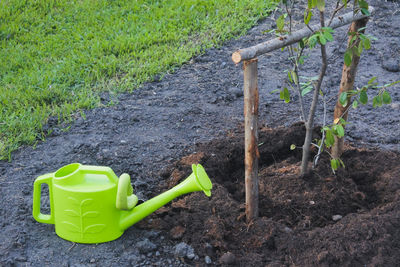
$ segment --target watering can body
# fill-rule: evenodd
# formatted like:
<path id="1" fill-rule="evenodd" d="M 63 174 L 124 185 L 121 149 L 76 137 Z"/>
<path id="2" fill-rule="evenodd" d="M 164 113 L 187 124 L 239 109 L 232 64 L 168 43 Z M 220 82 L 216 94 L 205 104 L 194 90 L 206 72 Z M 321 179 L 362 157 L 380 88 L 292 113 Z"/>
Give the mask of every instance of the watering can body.
<path id="1" fill-rule="evenodd" d="M 206 195 L 210 195 L 212 184 L 201 165 L 192 165 L 193 173 L 179 185 L 137 206 L 137 198 L 133 193 L 129 175 L 123 174 L 119 179 L 110 167 L 81 165 L 78 162 L 64 166 L 55 172 L 39 176 L 34 182 L 33 205 L 33 216 L 38 222 L 54 224 L 57 235 L 66 240 L 79 243 L 98 243 L 107 242 L 119 238 L 127 228 L 139 221 L 178 196 L 195 191 L 204 191 Z M 41 203 L 41 184 L 47 184 L 49 189 L 50 209 L 50 214 L 42 214 L 40 210 Z"/>

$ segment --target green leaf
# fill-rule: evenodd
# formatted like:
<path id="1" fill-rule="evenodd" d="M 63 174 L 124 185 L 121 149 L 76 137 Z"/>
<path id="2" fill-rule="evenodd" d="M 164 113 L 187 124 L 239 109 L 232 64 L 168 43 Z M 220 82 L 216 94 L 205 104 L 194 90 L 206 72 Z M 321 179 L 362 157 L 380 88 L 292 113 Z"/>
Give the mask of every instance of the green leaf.
<path id="1" fill-rule="evenodd" d="M 299 61 L 298 59 L 299 64 L 303 65 L 304 63 L 304 56 L 300 56 Z"/>
<path id="2" fill-rule="evenodd" d="M 385 87 L 389 87 L 394 85 L 398 83 L 400 83 L 400 79 L 399 81 L 396 81 L 389 84 L 385 84 L 384 88 Z"/>
<path id="3" fill-rule="evenodd" d="M 284 27 L 285 19 L 285 17 L 286 16 L 282 15 L 276 20 L 277 27 L 279 31 L 282 31 Z"/>
<path id="4" fill-rule="evenodd" d="M 348 93 L 348 95 L 352 96 L 358 94 L 358 90 L 351 90 L 347 91 Z"/>
<path id="5" fill-rule="evenodd" d="M 361 12 L 362 14 L 367 15 L 368 15 L 369 17 L 370 13 L 368 10 L 368 5 L 367 1 L 363 0 L 359 0 L 357 1 L 358 3 L 359 8 L 360 6 Z"/>
<path id="6" fill-rule="evenodd" d="M 287 88 L 286 86 L 282 91 L 281 89 L 280 95 L 280 99 L 284 100 L 286 103 L 290 102 L 290 93 L 288 89 Z"/>
<path id="7" fill-rule="evenodd" d="M 358 0 L 358 4 L 360 8 L 364 8 L 368 9 L 368 5 L 367 1 L 363 0 Z"/>
<path id="8" fill-rule="evenodd" d="M 352 108 L 355 109 L 358 107 L 358 101 L 356 100 L 354 100 L 352 104 Z"/>
<path id="9" fill-rule="evenodd" d="M 360 56 L 363 50 L 363 43 L 360 42 L 358 46 L 358 52 L 359 56 Z"/>
<path id="10" fill-rule="evenodd" d="M 383 103 L 382 96 L 383 95 L 378 95 L 377 98 L 377 103 L 379 107 L 381 107 Z"/>
<path id="11" fill-rule="evenodd" d="M 373 102 L 372 100 L 373 104 L 373 108 L 376 108 L 377 106 L 377 96 L 376 96 L 374 97 L 373 98 Z"/>
<path id="12" fill-rule="evenodd" d="M 372 83 L 378 78 L 375 76 L 373 77 L 368 81 L 368 85 L 374 84 Z"/>
<path id="13" fill-rule="evenodd" d="M 332 146 L 334 143 L 334 136 L 332 131 L 331 130 L 327 130 L 326 133 L 325 140 L 325 144 L 328 148 Z"/>
<path id="14" fill-rule="evenodd" d="M 298 82 L 298 78 L 296 73 L 293 69 L 291 72 L 292 79 L 293 77 L 293 81 L 297 86 Z"/>
<path id="15" fill-rule="evenodd" d="M 306 8 L 304 15 L 304 22 L 307 26 L 308 25 L 312 16 L 312 14 L 311 10 L 307 9 Z"/>
<path id="16" fill-rule="evenodd" d="M 370 14 L 369 10 L 366 8 L 361 8 L 362 15 L 363 14 L 369 16 Z"/>
<path id="17" fill-rule="evenodd" d="M 290 150 L 292 150 L 296 149 L 296 145 L 294 144 L 293 143 L 290 147 Z"/>
<path id="18" fill-rule="evenodd" d="M 345 107 L 347 106 L 348 102 L 347 92 L 342 92 L 339 98 L 339 101 L 342 106 Z"/>
<path id="19" fill-rule="evenodd" d="M 337 134 L 339 137 L 343 137 L 345 132 L 344 129 L 345 128 L 341 125 L 340 124 L 336 125 L 336 130 Z"/>
<path id="20" fill-rule="evenodd" d="M 346 120 L 342 118 L 339 118 L 339 120 L 340 124 L 345 125 L 349 124 L 348 123 L 347 121 L 346 123 Z"/>
<path id="21" fill-rule="evenodd" d="M 354 42 L 357 38 L 357 36 L 355 32 L 351 32 L 348 34 L 352 35 L 352 38 L 350 40 L 350 46 L 352 46 Z"/>
<path id="22" fill-rule="evenodd" d="M 390 104 L 392 101 L 392 99 L 390 95 L 387 91 L 384 91 L 382 94 L 382 99 L 384 104 Z"/>
<path id="23" fill-rule="evenodd" d="M 342 165 L 343 168 L 345 168 L 345 165 L 343 161 L 339 158 L 338 161 L 339 159 L 340 165 Z"/>
<path id="24" fill-rule="evenodd" d="M 317 0 L 308 0 L 308 8 L 311 9 L 315 7 L 316 7 L 317 3 Z"/>
<path id="25" fill-rule="evenodd" d="M 365 49 L 368 50 L 371 48 L 370 39 L 366 38 L 362 41 L 362 42 Z"/>
<path id="26" fill-rule="evenodd" d="M 345 65 L 349 67 L 351 65 L 352 59 L 352 55 L 350 51 L 351 50 L 347 50 L 344 55 L 344 61 Z"/>
<path id="27" fill-rule="evenodd" d="M 338 159 L 331 159 L 331 160 L 330 164 L 331 162 L 331 167 L 333 170 L 337 170 L 339 166 L 339 162 Z"/>
<path id="28" fill-rule="evenodd" d="M 293 83 L 293 79 L 291 74 L 292 72 L 293 71 L 288 71 L 288 78 L 291 83 Z"/>
<path id="29" fill-rule="evenodd" d="M 360 101 L 363 105 L 367 104 L 368 100 L 368 96 L 366 92 L 367 91 L 362 90 L 360 93 L 359 99 Z"/>
<path id="30" fill-rule="evenodd" d="M 383 100 L 382 102 L 382 96 L 380 95 L 378 95 L 374 97 L 373 100 L 373 106 L 374 108 L 379 107 L 383 106 L 382 105 Z"/>
<path id="31" fill-rule="evenodd" d="M 323 33 L 325 38 L 329 41 L 333 41 L 333 38 L 332 34 L 328 31 L 324 31 Z"/>
<path id="32" fill-rule="evenodd" d="M 308 43 L 308 44 L 311 49 L 314 48 L 317 43 L 317 37 L 315 33 L 314 36 L 313 34 L 310 38 L 309 36 Z"/>
<path id="33" fill-rule="evenodd" d="M 302 50 L 305 46 L 304 40 L 303 39 L 299 41 L 299 45 Z"/>
<path id="34" fill-rule="evenodd" d="M 322 45 L 325 45 L 327 41 L 325 37 L 323 36 L 325 35 L 320 34 L 319 36 L 319 40 Z"/>
<path id="35" fill-rule="evenodd" d="M 306 96 L 305 95 L 313 90 L 313 87 L 312 86 L 308 86 L 304 88 L 301 93 L 302 96 Z"/>
<path id="36" fill-rule="evenodd" d="M 317 0 L 317 4 L 316 2 L 317 8 L 320 10 L 318 11 L 324 12 L 325 8 L 325 0 Z"/>
<path id="37" fill-rule="evenodd" d="M 284 99 L 286 103 L 289 103 L 290 101 L 290 93 L 289 91 L 285 86 L 284 91 Z"/>
<path id="38" fill-rule="evenodd" d="M 366 30 L 365 29 L 368 27 L 364 26 L 366 27 L 362 27 L 357 30 L 360 34 L 360 38 L 365 38 L 365 35 L 359 32 Z"/>
<path id="39" fill-rule="evenodd" d="M 322 140 L 320 139 L 316 139 L 318 147 L 321 147 Z"/>
<path id="40" fill-rule="evenodd" d="M 357 46 L 355 46 L 351 48 L 353 57 L 355 55 L 357 55 L 359 58 L 361 54 L 360 54 Z"/>

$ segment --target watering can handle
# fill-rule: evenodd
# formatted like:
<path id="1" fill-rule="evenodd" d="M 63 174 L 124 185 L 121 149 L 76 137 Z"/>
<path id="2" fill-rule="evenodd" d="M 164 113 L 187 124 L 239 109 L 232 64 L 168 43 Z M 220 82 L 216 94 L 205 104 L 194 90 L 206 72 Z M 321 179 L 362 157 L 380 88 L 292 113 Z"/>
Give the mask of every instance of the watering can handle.
<path id="1" fill-rule="evenodd" d="M 116 208 L 118 209 L 125 210 L 129 210 L 136 206 L 138 202 L 138 198 L 137 196 L 133 194 L 133 189 L 131 183 L 130 176 L 125 173 L 120 176 L 118 183 L 117 195 L 116 202 Z"/>
<path id="2" fill-rule="evenodd" d="M 87 171 L 88 173 L 95 174 L 99 174 L 107 176 L 107 177 L 110 181 L 114 183 L 118 183 L 118 177 L 114 174 L 113 170 L 109 167 L 99 166 L 85 165 L 81 165 L 80 168 L 80 170 Z"/>
<path id="3" fill-rule="evenodd" d="M 54 216 L 52 210 L 53 204 L 52 183 L 53 173 L 49 173 L 38 177 L 35 181 L 34 183 L 33 202 L 33 217 L 39 222 L 43 223 L 54 224 Z M 40 212 L 41 202 L 41 186 L 44 182 L 47 184 L 49 189 L 50 207 L 50 214 L 43 214 Z"/>

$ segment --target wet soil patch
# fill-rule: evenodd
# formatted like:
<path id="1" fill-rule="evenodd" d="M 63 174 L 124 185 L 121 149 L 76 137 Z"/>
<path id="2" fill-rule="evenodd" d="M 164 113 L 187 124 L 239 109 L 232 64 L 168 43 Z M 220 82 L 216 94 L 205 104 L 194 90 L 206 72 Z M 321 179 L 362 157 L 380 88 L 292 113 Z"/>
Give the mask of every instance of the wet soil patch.
<path id="1" fill-rule="evenodd" d="M 245 266 L 282 266 L 331 265 L 352 266 L 375 262 L 389 264 L 399 262 L 400 231 L 394 228 L 400 225 L 400 184 L 398 180 L 400 153 L 360 149 L 348 146 L 343 158 L 347 167 L 333 174 L 330 168 L 328 155 L 324 154 L 314 172 L 305 177 L 299 177 L 300 150 L 290 151 L 290 144 L 300 145 L 304 137 L 304 128 L 298 124 L 289 128 L 261 129 L 259 146 L 260 154 L 259 170 L 260 188 L 260 218 L 250 223 L 245 222 L 245 213 L 243 151 L 243 133 L 239 131 L 232 132 L 230 138 L 218 140 L 199 146 L 197 152 L 181 159 L 169 170 L 170 174 L 166 183 L 167 187 L 175 185 L 183 178 L 190 174 L 190 164 L 199 162 L 203 164 L 214 184 L 211 199 L 198 192 L 185 196 L 158 211 L 140 224 L 141 227 L 167 231 L 172 239 L 183 241 L 192 245 L 202 258 L 208 256 L 215 262 Z"/>

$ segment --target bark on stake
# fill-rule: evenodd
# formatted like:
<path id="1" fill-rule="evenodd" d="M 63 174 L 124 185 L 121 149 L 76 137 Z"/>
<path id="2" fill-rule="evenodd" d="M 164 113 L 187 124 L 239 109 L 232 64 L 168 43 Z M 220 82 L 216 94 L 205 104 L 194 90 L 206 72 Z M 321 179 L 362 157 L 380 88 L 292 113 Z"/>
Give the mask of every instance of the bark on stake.
<path id="1" fill-rule="evenodd" d="M 350 66 L 343 65 L 342 75 L 338 97 L 344 92 L 347 92 L 353 90 L 354 82 L 360 57 L 355 54 L 353 54 L 352 60 Z M 334 113 L 334 123 L 337 123 L 340 118 L 342 118 L 347 121 L 348 114 L 351 101 L 351 97 L 347 97 L 347 106 L 342 106 L 338 98 L 335 106 Z M 335 142 L 333 146 L 331 152 L 334 159 L 340 158 L 341 154 L 343 153 L 343 149 L 344 139 L 334 136 Z M 355 21 L 350 25 L 349 32 L 358 32 L 358 30 L 366 26 L 368 19 L 366 18 Z M 348 43 L 348 48 L 353 47 L 358 47 L 360 40 L 358 37 L 351 45 L 350 42 L 352 36 L 349 36 Z M 361 33 L 364 33 L 365 30 L 362 30 Z"/>
<path id="2" fill-rule="evenodd" d="M 258 56 L 297 42 L 305 37 L 309 37 L 316 31 L 320 30 L 321 26 L 319 25 L 314 25 L 310 27 L 313 31 L 308 28 L 304 28 L 295 32 L 290 35 L 283 38 L 277 38 L 258 44 L 254 46 L 242 49 L 235 51 L 232 55 L 232 61 L 237 64 L 245 60 L 249 60 Z M 348 24 L 353 21 L 368 17 L 367 15 L 364 15 L 359 12 L 354 15 L 353 12 L 350 12 L 333 20 L 330 27 L 334 29 Z M 372 6 L 369 6 L 369 10 L 370 14 L 374 14 L 375 10 Z M 328 21 L 324 24 L 328 25 Z"/>
<path id="3" fill-rule="evenodd" d="M 258 59 L 253 59 L 243 62 L 244 76 L 244 106 L 245 128 L 245 182 L 246 204 L 246 220 L 249 222 L 258 217 L 258 195 L 259 191 L 258 180 L 258 159 L 259 155 L 258 148 L 258 113 L 259 99 L 257 75 L 258 75 L 257 66 Z"/>

